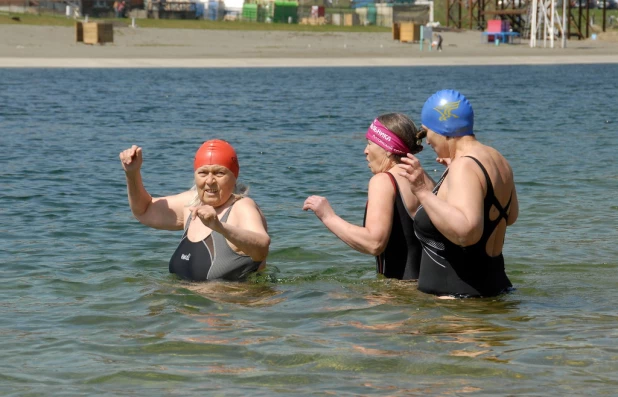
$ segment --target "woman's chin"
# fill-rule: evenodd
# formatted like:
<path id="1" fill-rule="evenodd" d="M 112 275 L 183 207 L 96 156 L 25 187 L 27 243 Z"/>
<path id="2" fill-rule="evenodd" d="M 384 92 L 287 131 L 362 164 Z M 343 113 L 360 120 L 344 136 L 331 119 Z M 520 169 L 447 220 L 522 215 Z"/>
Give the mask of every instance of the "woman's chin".
<path id="1" fill-rule="evenodd" d="M 213 207 L 217 207 L 224 203 L 223 202 L 219 197 L 210 197 L 206 195 L 202 196 L 201 201 L 203 205 L 208 205 Z"/>

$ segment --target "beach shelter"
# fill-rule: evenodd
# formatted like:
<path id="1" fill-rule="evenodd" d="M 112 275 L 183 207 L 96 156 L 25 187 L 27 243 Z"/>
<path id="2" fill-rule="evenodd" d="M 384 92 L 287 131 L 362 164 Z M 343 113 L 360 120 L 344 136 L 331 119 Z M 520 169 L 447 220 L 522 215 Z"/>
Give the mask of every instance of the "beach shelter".
<path id="1" fill-rule="evenodd" d="M 223 0 L 225 5 L 225 13 L 240 16 L 242 12 L 244 1 L 245 0 Z"/>

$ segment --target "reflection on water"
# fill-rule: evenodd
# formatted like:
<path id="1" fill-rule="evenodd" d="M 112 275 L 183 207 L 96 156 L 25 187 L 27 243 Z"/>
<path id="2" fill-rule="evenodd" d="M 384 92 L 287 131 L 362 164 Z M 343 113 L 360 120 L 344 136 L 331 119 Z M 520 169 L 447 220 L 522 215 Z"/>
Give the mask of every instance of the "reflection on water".
<path id="1" fill-rule="evenodd" d="M 286 300 L 281 296 L 283 293 L 268 285 L 262 284 L 256 284 L 248 282 L 243 283 L 223 282 L 195 283 L 182 281 L 181 285 L 185 288 L 211 301 L 221 303 L 236 304 L 242 306 L 252 307 L 273 306 Z"/>
<path id="2" fill-rule="evenodd" d="M 614 110 L 609 106 L 618 88 L 614 65 L 520 67 L 160 70 L 0 70 L 0 142 L 2 146 L 0 181 L 0 317 L 0 395 L 185 395 L 264 396 L 283 395 L 390 396 L 615 395 L 618 382 L 618 315 L 614 302 L 617 288 L 616 169 L 598 159 L 613 159 L 618 148 Z M 377 114 L 400 110 L 417 119 L 425 97 L 446 86 L 461 90 L 474 104 L 478 135 L 483 142 L 498 147 L 513 164 L 522 216 L 507 234 L 505 249 L 506 270 L 517 291 L 491 299 L 443 300 L 419 292 L 415 283 L 376 278 L 373 258 L 356 253 L 332 235 L 313 214 L 300 210 L 307 195 L 326 195 L 340 217 L 361 225 L 370 173 L 365 165 L 363 132 Z M 241 183 L 247 183 L 268 220 L 272 243 L 267 269 L 243 283 L 187 283 L 168 273 L 167 263 L 182 233 L 152 230 L 139 225 L 130 214 L 117 152 L 136 143 L 144 148 L 144 183 L 153 195 L 173 194 L 191 186 L 193 150 L 212 135 L 234 142 L 241 162 Z M 434 180 L 442 172 L 428 146 L 419 155 Z M 604 83 L 586 91 L 591 75 Z"/>

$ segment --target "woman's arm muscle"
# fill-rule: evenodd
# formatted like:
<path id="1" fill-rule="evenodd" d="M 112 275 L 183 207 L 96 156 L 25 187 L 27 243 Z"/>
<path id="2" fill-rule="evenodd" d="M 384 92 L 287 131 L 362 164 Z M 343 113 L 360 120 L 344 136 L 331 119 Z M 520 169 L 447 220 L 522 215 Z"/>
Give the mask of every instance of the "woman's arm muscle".
<path id="1" fill-rule="evenodd" d="M 194 191 L 187 191 L 176 195 L 157 198 L 150 198 L 143 213 L 139 214 L 134 213 L 134 215 L 139 222 L 145 225 L 156 229 L 169 230 L 182 230 L 184 225 L 184 210 L 194 195 Z"/>
<path id="2" fill-rule="evenodd" d="M 388 175 L 383 173 L 373 176 L 369 183 L 367 210 L 366 218 L 364 227 L 351 224 L 336 215 L 323 220 L 325 225 L 338 237 L 352 248 L 362 253 L 369 254 L 375 256 L 381 254 L 384 250 L 388 242 L 392 225 L 392 217 L 394 205 L 394 189 Z"/>
<path id="3" fill-rule="evenodd" d="M 234 222 L 220 223 L 221 230 L 216 230 L 221 234 L 232 244 L 255 261 L 261 261 L 265 260 L 269 252 L 270 238 L 267 232 L 267 226 L 266 221 L 258 206 L 252 199 L 246 197 L 234 204 Z"/>

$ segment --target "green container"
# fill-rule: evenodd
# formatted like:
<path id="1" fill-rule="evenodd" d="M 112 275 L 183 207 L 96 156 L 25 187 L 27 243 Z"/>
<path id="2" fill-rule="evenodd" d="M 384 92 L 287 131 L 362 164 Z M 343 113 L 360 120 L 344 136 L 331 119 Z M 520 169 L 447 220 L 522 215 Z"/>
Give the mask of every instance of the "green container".
<path id="1" fill-rule="evenodd" d="M 377 10 L 375 6 L 375 4 L 368 4 L 367 7 L 367 23 L 370 25 L 374 25 L 374 27 L 377 23 Z"/>
<path id="2" fill-rule="evenodd" d="M 298 23 L 298 3 L 290 1 L 276 1 L 274 4 L 274 9 L 273 22 L 278 23 L 287 23 L 291 20 L 292 23 Z"/>
<path id="3" fill-rule="evenodd" d="M 249 4 L 245 3 L 243 6 L 242 11 L 242 20 L 245 21 L 257 22 L 258 18 L 258 5 L 256 4 Z"/>

